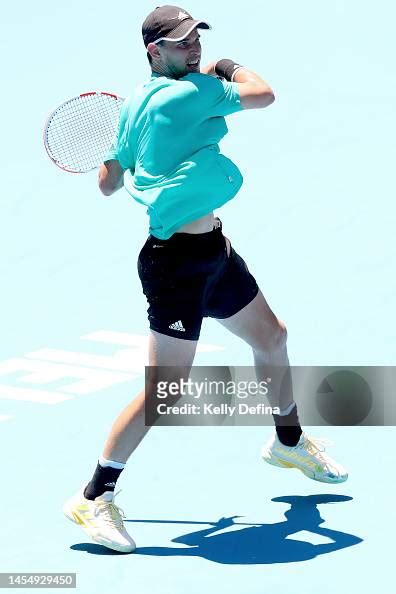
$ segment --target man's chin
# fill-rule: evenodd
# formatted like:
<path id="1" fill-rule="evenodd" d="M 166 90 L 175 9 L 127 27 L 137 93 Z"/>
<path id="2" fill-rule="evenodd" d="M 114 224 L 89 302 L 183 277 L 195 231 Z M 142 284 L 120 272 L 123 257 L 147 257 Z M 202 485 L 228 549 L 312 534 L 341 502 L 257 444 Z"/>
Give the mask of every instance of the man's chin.
<path id="1" fill-rule="evenodd" d="M 200 73 L 200 63 L 196 64 L 198 65 L 186 65 L 185 69 L 180 73 L 176 76 L 173 77 L 175 78 L 181 78 L 188 75 L 188 74 L 195 73 Z"/>
<path id="2" fill-rule="evenodd" d="M 187 73 L 192 73 L 190 72 L 199 73 L 200 71 L 200 65 L 199 63 L 195 65 L 187 65 Z"/>

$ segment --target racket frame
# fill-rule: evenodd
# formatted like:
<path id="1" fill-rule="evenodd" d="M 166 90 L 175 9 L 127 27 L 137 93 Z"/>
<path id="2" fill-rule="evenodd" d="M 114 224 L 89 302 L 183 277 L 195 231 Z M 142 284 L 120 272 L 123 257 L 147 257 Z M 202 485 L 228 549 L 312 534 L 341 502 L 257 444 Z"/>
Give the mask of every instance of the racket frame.
<path id="1" fill-rule="evenodd" d="M 116 100 L 124 101 L 123 98 L 113 93 L 101 91 L 90 91 L 78 95 L 65 101 L 57 106 L 49 115 L 46 120 L 43 132 L 43 140 L 44 146 L 48 156 L 55 165 L 64 171 L 75 174 L 83 174 L 98 168 L 94 167 L 89 170 L 81 171 L 77 171 L 69 169 L 60 163 L 52 154 L 49 147 L 47 139 L 47 134 L 50 123 L 55 114 L 64 106 L 71 102 L 76 100 L 76 99 L 92 95 L 103 95 L 111 97 Z"/>

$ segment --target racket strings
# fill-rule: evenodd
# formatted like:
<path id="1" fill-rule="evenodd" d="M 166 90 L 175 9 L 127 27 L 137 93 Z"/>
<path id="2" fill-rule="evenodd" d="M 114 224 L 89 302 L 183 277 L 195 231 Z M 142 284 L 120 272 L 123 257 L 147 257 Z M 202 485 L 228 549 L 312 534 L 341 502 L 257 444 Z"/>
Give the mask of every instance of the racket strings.
<path id="1" fill-rule="evenodd" d="M 79 172 L 88 171 L 97 167 L 102 162 L 114 139 L 117 131 L 119 114 L 123 100 L 119 98 L 100 94 L 90 94 L 72 99 L 58 108 L 49 120 L 46 131 L 45 138 L 47 149 L 52 159 L 60 166 L 70 171 Z"/>

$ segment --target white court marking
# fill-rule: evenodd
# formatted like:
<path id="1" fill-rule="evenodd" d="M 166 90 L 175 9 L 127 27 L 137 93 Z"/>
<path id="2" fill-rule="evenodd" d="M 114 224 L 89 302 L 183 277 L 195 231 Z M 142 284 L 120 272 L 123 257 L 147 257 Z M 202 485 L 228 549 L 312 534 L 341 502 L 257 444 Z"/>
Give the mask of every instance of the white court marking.
<path id="1" fill-rule="evenodd" d="M 87 394 L 110 387 L 115 384 L 126 382 L 138 376 L 138 374 L 115 373 L 103 370 L 73 365 L 68 365 L 48 362 L 48 361 L 31 360 L 27 358 L 14 358 L 0 364 L 0 375 L 5 375 L 20 371 L 26 371 L 31 373 L 17 379 L 18 382 L 34 384 L 47 384 L 64 379 L 79 378 L 80 381 L 75 382 L 59 388 L 59 391 L 74 394 Z"/>
<path id="2" fill-rule="evenodd" d="M 37 403 L 54 405 L 74 398 L 70 396 L 52 391 L 42 390 L 38 389 L 24 388 L 0 384 L 0 399 L 4 399 L 18 401 L 28 401 Z"/>
<path id="3" fill-rule="evenodd" d="M 144 374 L 144 369 L 148 362 L 148 336 L 101 330 L 80 336 L 80 340 L 114 345 L 124 347 L 115 351 L 113 355 L 106 356 L 80 351 L 72 351 L 47 347 L 26 353 L 23 357 L 16 357 L 0 362 L 0 376 L 6 377 L 19 372 L 26 372 L 24 375 L 11 379 L 9 384 L 0 384 L 0 399 L 33 402 L 54 405 L 71 399 L 76 396 L 91 394 L 109 388 L 114 385 L 128 382 Z M 224 347 L 208 344 L 198 344 L 197 352 L 222 351 Z M 53 389 L 45 389 L 41 386 L 68 379 L 69 383 Z M 34 384 L 26 387 L 21 384 Z"/>

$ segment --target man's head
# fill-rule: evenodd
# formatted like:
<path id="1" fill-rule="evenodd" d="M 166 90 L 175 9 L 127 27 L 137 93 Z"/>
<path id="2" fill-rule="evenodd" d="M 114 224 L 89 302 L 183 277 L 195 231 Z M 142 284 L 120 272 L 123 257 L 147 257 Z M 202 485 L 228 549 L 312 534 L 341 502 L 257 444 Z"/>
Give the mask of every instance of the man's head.
<path id="1" fill-rule="evenodd" d="M 165 5 L 157 8 L 147 16 L 142 27 L 142 35 L 153 71 L 175 78 L 179 78 L 191 72 L 199 72 L 201 53 L 201 48 L 197 28 L 210 29 L 210 25 L 204 21 L 194 20 L 188 12 L 181 8 L 169 5 Z"/>

